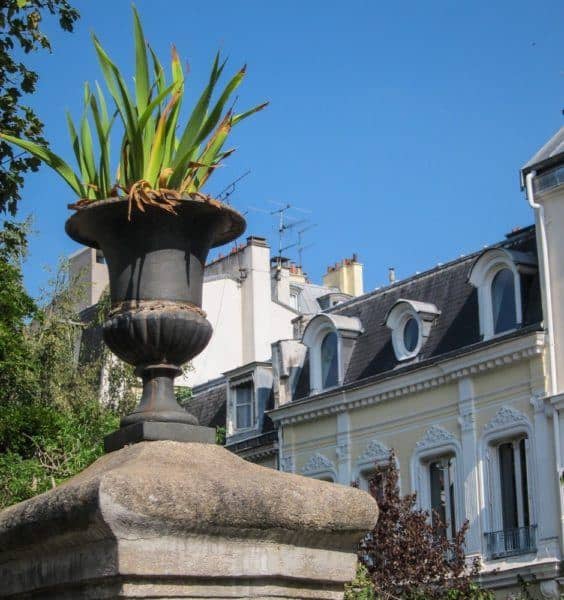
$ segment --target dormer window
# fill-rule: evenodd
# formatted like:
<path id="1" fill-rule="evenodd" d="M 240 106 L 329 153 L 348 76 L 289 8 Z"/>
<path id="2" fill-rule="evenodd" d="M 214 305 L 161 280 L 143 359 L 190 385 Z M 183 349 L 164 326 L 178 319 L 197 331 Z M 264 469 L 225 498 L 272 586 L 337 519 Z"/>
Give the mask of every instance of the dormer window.
<path id="1" fill-rule="evenodd" d="M 399 299 L 392 307 L 388 313 L 385 323 L 392 332 L 392 343 L 397 360 L 403 361 L 414 358 L 418 355 L 430 334 L 432 324 L 441 313 L 434 304 L 404 299 Z"/>
<path id="2" fill-rule="evenodd" d="M 362 331 L 362 326 L 359 318 L 323 313 L 313 317 L 306 326 L 301 342 L 308 348 L 309 356 L 310 393 L 317 393 L 323 390 L 332 388 L 342 384 L 354 346 L 355 340 Z"/>
<path id="3" fill-rule="evenodd" d="M 480 331 L 484 339 L 489 339 L 495 336 L 514 330 L 522 324 L 522 302 L 521 281 L 523 275 L 530 275 L 536 272 L 537 259 L 533 254 L 513 251 L 502 248 L 495 248 L 486 251 L 477 259 L 473 266 L 470 274 L 469 281 L 478 291 Z"/>
<path id="4" fill-rule="evenodd" d="M 242 439 L 253 435 L 260 430 L 265 410 L 272 408 L 269 404 L 272 388 L 272 367 L 270 363 L 264 362 L 253 362 L 224 373 L 227 383 L 227 396 L 226 433 L 228 439 Z"/>

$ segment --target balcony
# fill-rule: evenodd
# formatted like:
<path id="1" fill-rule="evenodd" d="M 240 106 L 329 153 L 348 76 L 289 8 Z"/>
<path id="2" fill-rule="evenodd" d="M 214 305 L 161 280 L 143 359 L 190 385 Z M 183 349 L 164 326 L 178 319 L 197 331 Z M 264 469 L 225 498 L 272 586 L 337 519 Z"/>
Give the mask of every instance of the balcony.
<path id="1" fill-rule="evenodd" d="M 485 533 L 488 558 L 493 559 L 504 558 L 524 554 L 532 553 L 536 552 L 536 525 Z"/>

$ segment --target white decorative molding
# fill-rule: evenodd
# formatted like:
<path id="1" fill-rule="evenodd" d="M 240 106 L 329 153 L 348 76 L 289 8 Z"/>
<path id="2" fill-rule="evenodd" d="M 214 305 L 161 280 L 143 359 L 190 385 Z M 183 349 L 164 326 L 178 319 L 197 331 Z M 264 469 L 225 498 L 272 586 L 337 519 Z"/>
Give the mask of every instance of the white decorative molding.
<path id="1" fill-rule="evenodd" d="M 387 388 L 375 393 L 367 389 L 367 395 L 359 398 L 358 393 L 361 389 L 377 384 L 360 382 L 350 386 L 350 391 L 356 391 L 354 399 L 348 398 L 345 392 L 349 391 L 349 386 L 345 389 L 341 387 L 315 397 L 293 402 L 268 412 L 273 421 L 286 425 L 313 420 L 347 410 L 351 410 L 393 400 L 402 396 L 430 390 L 459 380 L 542 355 L 545 345 L 545 333 L 535 332 L 521 338 L 491 344 L 479 352 L 474 351 L 450 361 L 444 361 L 441 365 L 440 371 L 434 366 L 423 367 L 417 371 L 388 380 L 379 387 Z"/>
<path id="2" fill-rule="evenodd" d="M 415 444 L 418 451 L 444 445 L 454 441 L 455 437 L 452 433 L 439 426 L 434 425 L 428 428 L 423 438 Z"/>
<path id="3" fill-rule="evenodd" d="M 316 453 L 310 457 L 310 458 L 301 470 L 302 474 L 310 476 L 324 474 L 328 473 L 334 476 L 336 469 L 334 463 L 320 453 Z"/>
<path id="4" fill-rule="evenodd" d="M 517 425 L 528 425 L 529 422 L 526 416 L 521 412 L 508 406 L 503 406 L 498 411 L 494 417 L 484 426 L 484 431 L 488 433 L 513 427 Z"/>
<path id="5" fill-rule="evenodd" d="M 390 448 L 389 448 L 380 442 L 374 439 L 369 442 L 364 452 L 358 457 L 357 463 L 360 464 L 374 463 L 388 460 L 390 455 Z"/>
<path id="6" fill-rule="evenodd" d="M 546 397 L 544 393 L 536 393 L 531 396 L 530 402 L 533 407 L 535 413 L 539 413 L 544 412 L 545 406 L 545 399 Z"/>

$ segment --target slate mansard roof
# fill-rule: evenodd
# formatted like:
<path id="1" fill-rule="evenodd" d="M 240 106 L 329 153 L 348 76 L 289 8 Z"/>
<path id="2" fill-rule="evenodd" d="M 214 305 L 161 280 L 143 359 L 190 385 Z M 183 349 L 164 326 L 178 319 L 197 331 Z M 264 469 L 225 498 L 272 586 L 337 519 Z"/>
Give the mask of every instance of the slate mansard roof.
<path id="1" fill-rule="evenodd" d="M 364 331 L 356 340 L 343 382 L 344 386 L 362 381 L 384 377 L 417 367 L 471 349 L 474 345 L 491 343 L 482 341 L 479 325 L 478 291 L 468 281 L 472 266 L 484 251 L 480 251 L 466 256 L 336 306 L 326 311 L 328 313 L 360 318 Z M 400 298 L 434 304 L 441 312 L 434 322 L 429 336 L 415 360 L 401 362 L 395 357 L 390 329 L 385 324 L 387 313 Z M 507 333 L 508 337 L 541 327 L 542 316 L 539 277 L 538 273 L 522 282 L 523 324 L 517 332 Z M 534 225 L 508 235 L 504 241 L 487 249 L 499 248 L 536 254 L 536 246 Z M 297 386 L 295 399 L 304 399 L 309 393 L 309 375 L 304 367 Z M 494 341 L 498 341 L 503 336 L 497 336 Z"/>
<path id="2" fill-rule="evenodd" d="M 226 420 L 226 385 L 223 377 L 194 388 L 192 397 L 184 405 L 187 411 L 196 416 L 200 425 L 211 427 L 225 426 Z"/>

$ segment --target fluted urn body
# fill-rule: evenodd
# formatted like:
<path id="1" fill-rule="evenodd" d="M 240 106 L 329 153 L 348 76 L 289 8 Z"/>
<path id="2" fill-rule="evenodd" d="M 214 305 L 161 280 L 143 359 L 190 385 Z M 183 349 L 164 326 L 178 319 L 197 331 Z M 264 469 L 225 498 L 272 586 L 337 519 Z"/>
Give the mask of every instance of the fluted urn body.
<path id="1" fill-rule="evenodd" d="M 110 316 L 103 326 L 104 341 L 119 358 L 135 366 L 137 373 L 143 380 L 143 392 L 140 403 L 133 413 L 121 419 L 122 427 L 149 422 L 197 425 L 197 420 L 177 404 L 174 394 L 174 378 L 181 372 L 180 367 L 203 350 L 211 338 L 212 328 L 201 308 L 204 267 L 210 249 L 233 240 L 245 230 L 245 222 L 242 216 L 229 206 L 197 197 L 184 199 L 174 215 L 158 207 L 147 206 L 144 213 L 136 209 L 128 220 L 128 202 L 122 199 L 110 199 L 93 202 L 73 214 L 66 223 L 66 232 L 75 241 L 102 250 L 108 267 L 111 302 Z"/>

